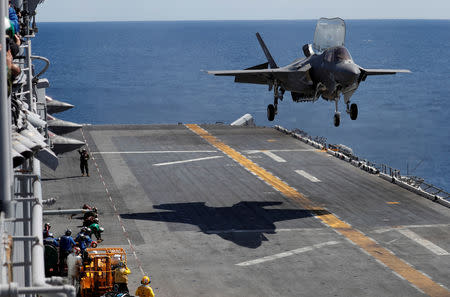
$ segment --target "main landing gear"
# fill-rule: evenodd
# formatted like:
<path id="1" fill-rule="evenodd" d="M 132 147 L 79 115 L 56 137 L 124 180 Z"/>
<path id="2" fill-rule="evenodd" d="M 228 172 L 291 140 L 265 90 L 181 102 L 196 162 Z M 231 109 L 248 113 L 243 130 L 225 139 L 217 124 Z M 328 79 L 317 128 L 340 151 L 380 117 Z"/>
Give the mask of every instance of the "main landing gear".
<path id="1" fill-rule="evenodd" d="M 269 104 L 267 108 L 267 117 L 269 121 L 273 121 L 275 117 L 275 115 L 277 112 L 275 106 L 273 104 Z"/>
<path id="2" fill-rule="evenodd" d="M 348 103 L 347 106 L 347 111 L 350 115 L 351 120 L 356 120 L 358 115 L 358 109 L 357 104 L 354 104 L 354 103 L 350 105 L 350 108 L 348 108 Z"/>
<path id="3" fill-rule="evenodd" d="M 267 117 L 269 121 L 273 121 L 277 112 L 278 99 L 283 100 L 283 96 L 285 92 L 285 91 L 282 87 L 278 86 L 278 84 L 276 81 L 273 86 L 274 92 L 274 104 L 269 104 L 267 108 Z"/>
<path id="4" fill-rule="evenodd" d="M 356 120 L 358 116 L 358 109 L 357 104 L 354 103 L 349 106 L 349 102 L 348 101 L 346 111 L 350 116 L 351 120 Z M 340 113 L 338 110 L 338 100 L 339 99 L 335 100 L 335 107 L 334 122 L 334 126 L 337 127 L 340 125 Z"/>

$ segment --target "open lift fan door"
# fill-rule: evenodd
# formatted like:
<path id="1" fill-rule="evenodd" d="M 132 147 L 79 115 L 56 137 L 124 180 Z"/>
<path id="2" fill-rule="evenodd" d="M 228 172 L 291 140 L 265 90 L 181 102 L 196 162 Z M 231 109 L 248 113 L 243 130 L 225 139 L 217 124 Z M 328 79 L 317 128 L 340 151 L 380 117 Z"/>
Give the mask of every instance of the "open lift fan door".
<path id="1" fill-rule="evenodd" d="M 316 26 L 314 37 L 313 47 L 316 52 L 320 53 L 329 48 L 337 46 L 344 46 L 345 42 L 346 28 L 344 20 L 340 18 L 320 18 L 317 23 Z"/>

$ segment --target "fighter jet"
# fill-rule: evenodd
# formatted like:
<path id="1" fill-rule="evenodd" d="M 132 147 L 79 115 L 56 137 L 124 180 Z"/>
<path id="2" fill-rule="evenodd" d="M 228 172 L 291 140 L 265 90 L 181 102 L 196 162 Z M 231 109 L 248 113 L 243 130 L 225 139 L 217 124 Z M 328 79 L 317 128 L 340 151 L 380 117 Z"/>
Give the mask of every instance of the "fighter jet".
<path id="1" fill-rule="evenodd" d="M 235 76 L 235 83 L 244 83 L 269 85 L 269 92 L 273 90 L 274 103 L 267 106 L 267 117 L 269 121 L 273 121 L 277 112 L 278 101 L 283 99 L 285 92 L 289 91 L 294 102 L 316 102 L 321 96 L 324 100 L 335 102 L 334 126 L 340 126 L 340 113 L 338 109 L 338 103 L 341 96 L 343 96 L 347 112 L 352 120 L 356 120 L 358 115 L 358 108 L 355 103 L 351 104 L 350 99 L 358 87 L 361 81 L 365 81 L 368 75 L 385 75 L 399 73 L 407 73 L 411 70 L 399 69 L 367 69 L 357 65 L 344 45 L 345 39 L 345 22 L 340 18 L 321 18 L 317 23 L 314 38 L 314 43 L 304 45 L 302 49 L 305 57 L 297 59 L 287 66 L 279 68 L 258 32 L 256 36 L 268 62 L 242 70 L 207 71 L 208 73 L 218 76 Z"/>

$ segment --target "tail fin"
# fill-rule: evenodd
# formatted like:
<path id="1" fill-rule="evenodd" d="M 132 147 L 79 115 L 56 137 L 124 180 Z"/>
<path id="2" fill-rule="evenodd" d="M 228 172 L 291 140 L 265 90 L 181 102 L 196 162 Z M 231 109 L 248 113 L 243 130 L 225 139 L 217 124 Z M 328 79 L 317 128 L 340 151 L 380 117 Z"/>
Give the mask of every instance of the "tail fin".
<path id="1" fill-rule="evenodd" d="M 271 69 L 275 69 L 278 68 L 278 67 L 270 53 L 267 47 L 261 37 L 259 33 L 256 33 L 256 36 L 264 52 L 269 63 Z"/>

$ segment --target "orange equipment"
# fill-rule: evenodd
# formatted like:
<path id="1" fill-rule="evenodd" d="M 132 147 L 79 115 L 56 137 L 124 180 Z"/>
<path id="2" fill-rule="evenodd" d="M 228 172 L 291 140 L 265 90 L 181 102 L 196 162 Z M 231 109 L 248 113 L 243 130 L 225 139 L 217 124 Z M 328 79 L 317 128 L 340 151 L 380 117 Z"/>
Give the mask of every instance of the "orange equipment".
<path id="1" fill-rule="evenodd" d="M 114 281 L 114 270 L 116 265 L 120 262 L 126 263 L 126 254 L 123 248 L 86 248 L 87 256 L 83 259 L 83 263 L 81 269 L 79 284 L 80 292 L 81 297 L 98 297 L 103 295 L 107 292 L 113 291 Z"/>

